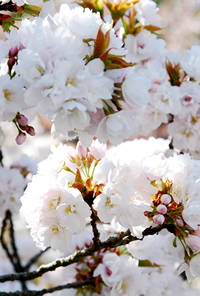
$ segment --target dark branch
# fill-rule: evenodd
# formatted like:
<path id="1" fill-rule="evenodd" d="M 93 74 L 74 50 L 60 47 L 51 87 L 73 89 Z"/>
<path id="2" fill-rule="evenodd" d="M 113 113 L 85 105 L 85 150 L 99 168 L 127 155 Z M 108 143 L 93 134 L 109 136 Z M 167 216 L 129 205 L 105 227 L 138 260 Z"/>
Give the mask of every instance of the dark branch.
<path id="1" fill-rule="evenodd" d="M 94 237 L 93 235 L 93 242 L 94 244 L 97 248 L 101 246 L 100 238 L 100 234 L 97 227 L 97 222 L 98 218 L 94 212 L 92 209 L 91 219 L 91 223 L 90 221 L 92 228 Z"/>
<path id="2" fill-rule="evenodd" d="M 5 217 L 2 222 L 1 234 L 0 239 L 2 246 L 6 253 L 6 254 L 13 266 L 15 266 L 15 263 L 13 259 L 12 255 L 9 250 L 9 247 L 8 249 L 7 245 L 4 240 L 4 235 L 7 229 L 8 225 L 7 220 L 9 220 L 8 213 L 9 212 L 6 212 Z"/>
<path id="3" fill-rule="evenodd" d="M 11 244 L 13 252 L 13 257 L 15 260 L 15 268 L 16 272 L 24 271 L 23 270 L 23 268 L 21 264 L 20 257 L 19 258 L 17 247 L 15 241 L 14 229 L 12 219 L 12 215 L 10 211 L 8 209 L 7 214 L 10 224 L 10 232 Z"/>
<path id="4" fill-rule="evenodd" d="M 18 9 L 16 4 L 15 4 L 11 1 L 10 1 L 6 3 L 2 4 L 2 1 L 0 1 L 0 11 L 6 11 L 13 12 L 17 12 Z"/>
<path id="5" fill-rule="evenodd" d="M 74 253 L 74 254 L 69 256 L 65 258 L 59 259 L 51 263 L 45 265 L 41 265 L 37 270 L 30 272 L 24 272 L 9 274 L 1 276 L 0 277 L 0 282 L 2 282 L 20 280 L 22 281 L 31 280 L 41 276 L 47 272 L 52 271 L 59 267 L 65 267 L 77 262 L 82 258 L 88 256 L 92 255 L 95 251 L 100 251 L 101 249 L 108 248 L 115 248 L 118 246 L 126 245 L 132 241 L 141 240 L 146 236 L 151 235 L 153 235 L 165 228 L 169 229 L 168 225 L 160 225 L 154 228 L 150 227 L 144 230 L 143 233 L 143 237 L 140 239 L 131 235 L 131 231 L 127 230 L 126 232 L 122 232 L 117 236 L 108 238 L 105 242 L 101 242 L 101 243 L 98 247 L 93 244 L 92 247 L 89 248 L 85 250 L 79 250 Z"/>
<path id="6" fill-rule="evenodd" d="M 48 293 L 52 293 L 56 291 L 59 291 L 64 289 L 77 288 L 83 287 L 87 285 L 94 285 L 94 283 L 93 278 L 89 278 L 83 281 L 79 281 L 72 283 L 67 284 L 54 287 L 48 289 L 44 289 L 37 291 L 31 290 L 33 291 L 26 291 L 25 293 L 18 291 L 14 292 L 10 292 L 6 293 L 7 292 L 0 292 L 0 296 L 28 296 L 43 295 Z"/>
<path id="7" fill-rule="evenodd" d="M 14 226 L 13 228 L 12 216 L 11 212 L 8 210 L 7 209 L 3 222 L 1 234 L 1 242 L 2 246 L 11 262 L 16 272 L 24 272 L 24 268 L 22 267 L 20 258 L 18 254 L 18 252 L 15 241 Z M 10 247 L 12 250 L 12 254 L 9 248 L 7 245 L 9 244 L 4 241 L 4 234 L 6 230 L 7 226 L 9 229 L 10 242 Z M 20 279 L 18 280 L 20 281 L 22 286 L 22 290 L 26 293 L 27 289 L 25 282 Z"/>
<path id="8" fill-rule="evenodd" d="M 0 164 L 3 168 L 4 165 L 3 164 L 3 154 L 1 148 L 0 151 Z"/>

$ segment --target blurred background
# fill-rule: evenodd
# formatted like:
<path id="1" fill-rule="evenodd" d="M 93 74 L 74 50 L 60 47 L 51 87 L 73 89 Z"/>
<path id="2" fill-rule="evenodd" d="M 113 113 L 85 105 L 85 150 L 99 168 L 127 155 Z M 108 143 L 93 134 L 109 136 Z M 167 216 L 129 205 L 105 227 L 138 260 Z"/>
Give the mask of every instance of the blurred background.
<path id="1" fill-rule="evenodd" d="M 162 19 L 161 23 L 163 28 L 163 37 L 167 43 L 167 49 L 172 50 L 178 50 L 183 55 L 184 49 L 189 48 L 193 45 L 200 45 L 200 0 L 155 0 L 155 1 L 160 9 L 159 14 L 161 15 Z"/>

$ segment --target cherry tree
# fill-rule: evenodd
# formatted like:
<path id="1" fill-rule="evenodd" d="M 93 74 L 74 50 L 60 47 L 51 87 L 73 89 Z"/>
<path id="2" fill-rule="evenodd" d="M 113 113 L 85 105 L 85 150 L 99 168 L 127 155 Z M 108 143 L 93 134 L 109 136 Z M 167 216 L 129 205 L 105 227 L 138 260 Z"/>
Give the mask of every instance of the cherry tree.
<path id="1" fill-rule="evenodd" d="M 200 69 L 199 65 L 200 47 L 196 45 L 184 51 L 184 55 L 166 50 L 166 42 L 160 36 L 161 20 L 156 3 L 151 0 L 133 0 L 109 1 L 105 0 L 60 1 L 17 0 L 13 1 L 0 1 L 0 23 L 5 33 L 6 40 L 0 40 L 0 143 L 4 151 L 4 141 L 11 136 L 7 127 L 13 124 L 17 132 L 16 145 L 26 146 L 26 139 L 32 143 L 32 151 L 37 148 L 33 146 L 37 138 L 33 119 L 39 115 L 52 122 L 51 135 L 58 145 L 51 145 L 49 156 L 39 162 L 26 155 L 8 165 L 4 163 L 4 153 L 0 154 L 0 218 L 2 222 L 0 241 L 2 248 L 0 272 L 1 295 L 86 295 L 136 296 L 157 295 L 198 295 L 198 291 L 189 286 L 200 274 L 200 164 L 199 160 L 200 142 L 199 116 L 200 112 Z M 169 140 L 155 139 L 127 141 L 135 133 L 146 137 L 163 124 L 167 125 Z M 31 237 L 24 240 L 23 226 L 29 228 Z M 40 251 L 31 257 L 32 241 Z M 68 141 L 76 141 L 76 147 L 70 146 Z"/>

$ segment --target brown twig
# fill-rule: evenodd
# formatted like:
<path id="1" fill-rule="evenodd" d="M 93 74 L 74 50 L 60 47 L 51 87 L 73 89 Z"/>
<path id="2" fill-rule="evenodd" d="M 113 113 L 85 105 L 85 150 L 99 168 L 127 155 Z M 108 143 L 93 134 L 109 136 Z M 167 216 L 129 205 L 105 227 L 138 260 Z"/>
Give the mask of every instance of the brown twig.
<path id="1" fill-rule="evenodd" d="M 97 227 L 97 222 L 98 218 L 92 209 L 92 213 L 90 217 L 91 217 L 91 221 L 90 222 L 92 227 L 93 233 L 93 242 L 95 246 L 95 247 L 99 248 L 97 247 L 101 246 L 100 238 L 100 234 Z"/>
<path id="2" fill-rule="evenodd" d="M 0 11 L 6 11 L 13 12 L 17 12 L 18 9 L 16 4 L 15 4 L 10 0 L 9 2 L 2 4 L 2 1 L 0 1 Z"/>
<path id="3" fill-rule="evenodd" d="M 0 164 L 3 168 L 4 165 L 3 164 L 3 156 L 1 148 L 0 151 Z"/>
<path id="4" fill-rule="evenodd" d="M 87 285 L 94 285 L 94 283 L 93 278 L 89 278 L 83 281 L 78 281 L 73 283 L 69 283 L 67 284 L 54 287 L 48 289 L 44 289 L 37 291 L 32 290 L 24 292 L 17 291 L 15 292 L 8 292 L 10 293 L 4 292 L 0 292 L 0 296 L 32 296 L 39 295 L 37 296 L 43 295 L 48 293 L 52 293 L 56 291 L 60 291 L 60 290 L 73 288 L 75 289 L 86 286 Z"/>
<path id="5" fill-rule="evenodd" d="M 9 219 L 7 215 L 9 213 L 7 212 L 6 211 L 5 217 L 2 222 L 2 225 L 0 238 L 1 244 L 3 248 L 6 253 L 6 254 L 13 266 L 15 266 L 15 263 L 11 253 L 10 252 L 8 247 L 7 246 L 7 245 L 4 240 L 4 235 L 6 231 L 7 226 L 8 224 L 7 225 L 7 220 Z"/>
<path id="6" fill-rule="evenodd" d="M 4 218 L 1 232 L 1 236 L 0 238 L 2 246 L 11 262 L 16 272 L 24 272 L 24 270 L 21 264 L 21 260 L 20 259 L 15 241 L 14 229 L 12 219 L 12 215 L 10 211 L 8 210 L 7 210 Z M 4 240 L 4 236 L 6 229 L 7 225 L 9 227 L 10 245 L 12 252 L 9 249 L 9 248 Z M 22 286 L 22 290 L 26 293 L 27 289 L 25 282 L 20 280 Z"/>
<path id="7" fill-rule="evenodd" d="M 155 234 L 165 228 L 169 229 L 169 226 L 164 224 L 165 225 L 159 225 L 155 228 L 149 227 L 143 231 L 143 237 L 140 239 L 131 235 L 131 231 L 127 230 L 126 232 L 122 232 L 117 236 L 108 238 L 105 242 L 101 242 L 101 243 L 98 247 L 93 244 L 92 247 L 85 250 L 78 250 L 73 254 L 65 258 L 58 259 L 55 261 L 45 265 L 41 265 L 37 270 L 30 272 L 23 272 L 4 275 L 0 277 L 0 282 L 13 281 L 18 280 L 22 281 L 31 280 L 41 276 L 47 272 L 55 270 L 60 266 L 65 267 L 77 262 L 84 257 L 89 256 L 95 252 L 105 248 L 114 248 L 118 246 L 126 245 L 132 241 L 138 240 L 142 240 L 146 236 Z"/>

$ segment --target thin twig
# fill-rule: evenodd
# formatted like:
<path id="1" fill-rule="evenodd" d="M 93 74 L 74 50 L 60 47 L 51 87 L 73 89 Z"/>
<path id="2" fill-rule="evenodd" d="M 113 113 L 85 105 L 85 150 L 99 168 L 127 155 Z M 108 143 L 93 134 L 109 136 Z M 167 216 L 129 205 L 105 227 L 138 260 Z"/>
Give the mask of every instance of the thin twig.
<path id="1" fill-rule="evenodd" d="M 79 281 L 72 283 L 67 284 L 54 287 L 48 289 L 44 289 L 37 291 L 33 291 L 35 290 L 24 292 L 24 293 L 19 291 L 13 292 L 7 292 L 9 293 L 4 292 L 0 292 L 0 296 L 32 296 L 39 295 L 37 296 L 43 295 L 48 293 L 52 293 L 56 291 L 60 291 L 60 290 L 73 288 L 75 289 L 86 286 L 87 285 L 94 285 L 94 283 L 93 278 L 89 278 L 83 281 Z"/>
<path id="2" fill-rule="evenodd" d="M 8 247 L 7 246 L 7 245 L 4 240 L 4 235 L 6 230 L 8 217 L 7 214 L 8 214 L 6 211 L 5 217 L 2 222 L 2 226 L 1 231 L 0 239 L 2 246 L 6 253 L 6 254 L 13 266 L 15 266 L 15 262 L 14 261 L 11 253 L 10 252 Z"/>
<path id="3" fill-rule="evenodd" d="M 4 165 L 3 164 L 3 156 L 1 148 L 0 151 L 0 164 L 3 168 Z"/>
<path id="4" fill-rule="evenodd" d="M 2 246 L 6 253 L 13 266 L 14 270 L 17 272 L 24 272 L 24 270 L 21 264 L 21 260 L 20 259 L 15 241 L 14 226 L 13 228 L 12 216 L 11 212 L 8 210 L 7 209 L 3 223 L 1 233 L 1 242 Z M 6 228 L 6 227 L 8 224 L 9 222 L 9 229 L 10 243 L 12 251 L 12 254 L 10 251 L 7 245 L 4 240 L 4 236 Z M 27 292 L 27 288 L 25 282 L 20 279 L 18 280 L 21 282 L 22 290 L 25 292 Z"/>
<path id="5" fill-rule="evenodd" d="M 15 258 L 15 266 L 16 272 L 19 272 L 23 270 L 23 266 L 22 268 L 20 257 L 19 258 L 17 247 L 15 241 L 14 229 L 12 219 L 12 215 L 10 211 L 8 209 L 7 211 L 7 216 L 9 220 L 10 224 L 10 232 L 11 244 L 13 252 L 13 258 Z"/>
<path id="6" fill-rule="evenodd" d="M 31 266 L 37 261 L 40 256 L 41 256 L 50 249 L 52 248 L 50 247 L 49 247 L 44 250 L 42 250 L 32 257 L 29 261 L 24 267 L 24 271 L 28 271 Z"/>
<path id="7" fill-rule="evenodd" d="M 168 229 L 168 225 L 160 225 L 154 228 L 150 227 L 146 229 L 143 233 L 143 237 L 141 239 L 136 237 L 132 236 L 130 230 L 128 230 L 125 232 L 121 232 L 119 236 L 113 237 L 108 238 L 105 242 L 101 242 L 101 243 L 98 247 L 93 244 L 92 247 L 89 248 L 85 250 L 79 250 L 77 251 L 73 254 L 65 258 L 58 259 L 55 261 L 45 265 L 41 265 L 37 270 L 30 272 L 24 272 L 9 274 L 1 276 L 0 277 L 0 282 L 12 281 L 19 280 L 23 281 L 30 280 L 34 279 L 41 276 L 47 272 L 52 271 L 56 269 L 61 266 L 64 267 L 68 266 L 79 261 L 80 259 L 84 257 L 89 256 L 95 252 L 105 248 L 114 248 L 118 246 L 126 245 L 132 241 L 141 240 L 146 236 L 151 235 L 155 235 L 153 234 L 157 233 L 163 229 L 166 228 Z"/>

